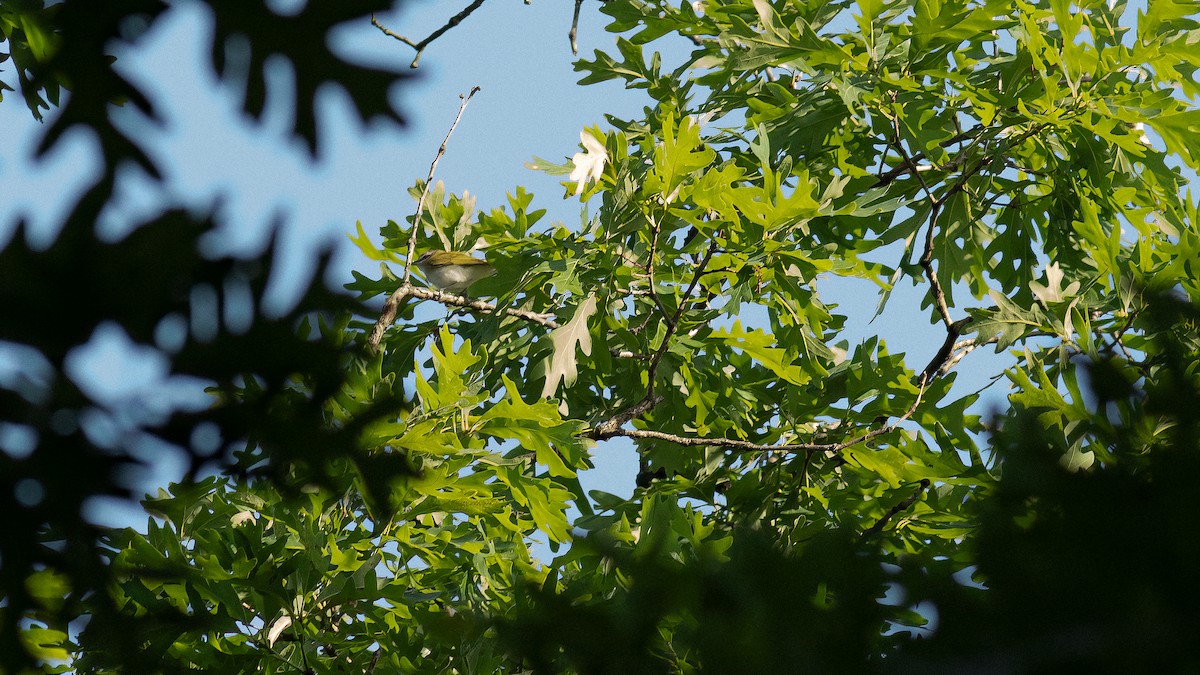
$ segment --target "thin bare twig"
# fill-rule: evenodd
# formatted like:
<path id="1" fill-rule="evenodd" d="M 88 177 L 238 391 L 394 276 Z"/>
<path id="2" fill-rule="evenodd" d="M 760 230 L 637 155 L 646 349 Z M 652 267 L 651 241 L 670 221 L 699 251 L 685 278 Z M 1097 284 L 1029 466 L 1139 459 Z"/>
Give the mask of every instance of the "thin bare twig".
<path id="1" fill-rule="evenodd" d="M 1114 347 L 1119 349 L 1124 357 L 1129 361 L 1136 361 L 1123 342 L 1123 338 L 1126 332 L 1130 330 L 1139 311 L 1130 311 L 1123 326 L 1109 334 L 1113 341 L 1104 348 L 1107 352 L 1111 353 Z M 1097 330 L 1098 336 L 1101 332 Z"/>
<path id="2" fill-rule="evenodd" d="M 888 171 L 877 174 L 877 182 L 871 187 L 883 187 L 893 182 L 903 174 L 924 170 L 930 170 L 936 168 L 932 165 L 921 165 L 917 163 L 926 159 L 925 153 L 919 152 L 904 163 Z M 939 144 L 943 148 L 960 142 L 983 131 L 984 127 L 978 126 L 961 132 Z M 952 170 L 958 164 L 965 160 L 966 154 L 961 152 L 941 167 L 935 167 L 943 170 Z"/>
<path id="3" fill-rule="evenodd" d="M 498 305 L 433 289 L 416 287 L 406 283 L 391 294 L 387 300 L 379 318 L 368 337 L 368 345 L 372 351 L 376 351 L 386 330 L 392 325 L 399 308 L 405 299 L 411 297 L 439 302 L 445 305 L 491 314 L 500 313 L 537 324 L 552 330 L 560 327 L 552 313 L 539 313 L 517 308 L 496 309 Z M 653 356 L 620 349 L 612 348 L 609 353 L 618 358 L 648 361 Z"/>
<path id="4" fill-rule="evenodd" d="M 469 102 L 477 92 L 482 89 L 478 86 L 473 86 L 467 95 L 460 94 L 461 103 L 457 114 L 438 150 L 433 160 L 420 196 L 409 237 L 408 248 L 402 279 L 402 284 L 407 285 L 411 277 L 411 265 L 415 258 L 415 254 L 418 232 L 426 198 L 438 164 L 440 160 L 446 151 L 449 140 L 461 118 Z M 450 250 L 450 243 L 445 240 L 444 234 L 439 231 L 445 249 Z"/>
<path id="5" fill-rule="evenodd" d="M 425 38 L 418 42 L 414 42 L 410 39 L 393 32 L 382 25 L 372 13 L 371 23 L 378 28 L 385 34 L 412 47 L 416 52 L 414 59 L 410 64 L 410 68 L 417 68 L 423 52 L 428 45 L 445 33 L 460 23 L 483 4 L 484 0 L 474 0 L 471 4 L 449 19 L 446 24 L 434 31 Z"/>
<path id="6" fill-rule="evenodd" d="M 414 48 L 417 48 L 417 43 L 415 43 L 407 37 L 400 35 L 383 26 L 372 12 L 371 19 L 371 23 L 379 29 L 385 34 Z"/>
<path id="7" fill-rule="evenodd" d="M 919 262 L 929 281 L 934 302 L 940 316 L 948 331 L 952 330 L 954 323 L 950 316 L 948 305 L 946 301 L 944 291 L 933 267 L 932 260 L 935 228 L 941 205 L 942 204 L 934 199 L 931 203 L 931 209 L 924 250 Z"/>
<path id="8" fill-rule="evenodd" d="M 935 375 L 941 376 L 946 374 L 960 361 L 971 352 L 983 346 L 1000 343 L 1001 335 L 994 335 L 986 339 L 968 338 L 955 342 L 948 357 L 936 370 Z M 1039 337 L 1058 337 L 1056 334 L 1038 330 L 1025 332 L 1021 340 Z"/>
<path id="9" fill-rule="evenodd" d="M 706 250 L 704 257 L 700 260 L 696 271 L 684 294 L 684 298 L 689 298 L 694 291 L 700 280 L 706 273 L 705 271 L 712 257 L 716 253 L 718 247 L 716 238 L 713 238 Z M 684 305 L 682 302 L 676 310 L 674 321 L 677 323 L 683 312 Z"/>
<path id="10" fill-rule="evenodd" d="M 979 340 L 975 338 L 970 338 L 956 342 L 953 346 L 950 356 L 935 370 L 937 375 L 944 375 L 950 371 L 955 365 L 971 352 L 980 347 L 990 344 L 995 344 L 999 342 L 1000 336 L 996 335 L 984 340 Z"/>
<path id="11" fill-rule="evenodd" d="M 727 438 L 686 436 L 647 429 L 611 429 L 605 421 L 588 435 L 596 440 L 604 440 L 614 437 L 622 437 L 660 440 L 687 447 L 702 446 L 724 447 L 743 451 L 784 453 L 795 452 L 814 452 L 832 449 L 833 444 L 799 443 L 772 445 Z M 596 431 L 602 426 L 607 431 L 602 434 Z"/>
<path id="12" fill-rule="evenodd" d="M 657 255 L 657 243 L 660 233 L 660 228 L 657 220 L 649 216 L 651 227 L 651 238 L 649 256 L 649 262 L 647 266 L 648 278 L 648 288 L 649 294 L 659 311 L 668 324 L 668 336 L 674 330 L 675 326 L 671 313 L 666 309 L 658 295 L 656 287 L 655 268 L 655 259 Z"/>
<path id="13" fill-rule="evenodd" d="M 568 35 L 573 55 L 578 55 L 577 33 L 581 7 L 583 0 L 575 0 L 574 12 L 571 27 Z"/>

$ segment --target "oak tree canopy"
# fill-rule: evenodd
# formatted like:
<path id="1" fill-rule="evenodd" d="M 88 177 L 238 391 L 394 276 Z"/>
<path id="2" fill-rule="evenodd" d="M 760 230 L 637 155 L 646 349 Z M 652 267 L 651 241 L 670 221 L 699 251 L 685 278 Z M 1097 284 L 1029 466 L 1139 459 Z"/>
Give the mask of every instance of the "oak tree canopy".
<path id="1" fill-rule="evenodd" d="M 1190 3 L 955 0 L 607 0 L 604 46 L 574 63 L 582 86 L 613 80 L 646 94 L 644 115 L 628 120 L 597 110 L 578 147 L 529 165 L 562 178 L 563 195 L 535 195 L 515 184 L 506 204 L 477 205 L 426 176 L 412 176 L 413 211 L 348 233 L 379 271 L 333 291 L 321 285 L 328 256 L 294 308 L 232 328 L 215 307 L 246 296 L 259 308 L 276 256 L 206 258 L 197 247 L 216 219 L 181 206 L 159 213 L 116 242 L 97 237 L 96 224 L 127 166 L 162 180 L 147 143 L 113 120 L 119 105 L 156 117 L 151 100 L 109 58 L 114 44 L 134 44 L 169 8 L 161 1 L 0 1 L 5 73 L 41 126 L 40 153 L 50 152 L 76 127 L 95 134 L 104 162 L 48 247 L 33 247 L 21 222 L 0 251 L 0 345 L 21 355 L 22 368 L 0 382 L 0 671 L 283 673 L 534 672 L 1188 672 L 1196 669 L 1198 547 L 1192 494 L 1200 468 L 1199 224 L 1190 182 L 1200 164 L 1200 13 Z M 359 119 L 401 121 L 388 92 L 406 85 L 408 53 L 391 70 L 345 59 L 328 37 L 343 22 L 369 23 L 428 63 L 445 30 L 467 31 L 479 0 L 447 10 L 445 29 L 426 38 L 406 37 L 388 2 L 309 2 L 287 14 L 268 3 L 212 0 L 211 65 L 249 118 L 263 116 L 269 60 L 287 61 L 295 74 L 290 133 L 315 154 L 326 144 L 314 105 L 320 88 L 339 88 Z M 169 358 L 172 372 L 207 381 L 212 407 L 153 418 L 95 401 L 64 373 L 67 355 L 106 323 Z M 102 529 L 80 516 L 89 496 L 127 495 L 121 477 L 148 438 L 183 450 L 193 462 L 187 478 L 145 499 L 145 529 Z M 921 300 L 901 313 L 934 336 L 920 352 L 892 353 L 886 321 L 865 339 L 847 334 L 847 314 L 817 291 L 844 278 L 869 282 L 891 317 L 894 289 L 917 287 Z M 424 288 L 409 262 L 428 249 L 472 250 L 497 270 L 461 295 Z M 633 443 L 642 466 L 631 496 L 584 490 L 578 477 L 613 443 Z M 983 348 L 1003 355 L 1005 410 L 986 410 L 953 383 Z M 542 205 L 562 197 L 584 210 L 580 223 L 548 222 Z M 562 4 L 574 46 L 579 2 Z M 665 42 L 686 45 L 678 63 L 658 54 Z M 97 432 L 113 418 L 128 426 L 117 436 Z"/>

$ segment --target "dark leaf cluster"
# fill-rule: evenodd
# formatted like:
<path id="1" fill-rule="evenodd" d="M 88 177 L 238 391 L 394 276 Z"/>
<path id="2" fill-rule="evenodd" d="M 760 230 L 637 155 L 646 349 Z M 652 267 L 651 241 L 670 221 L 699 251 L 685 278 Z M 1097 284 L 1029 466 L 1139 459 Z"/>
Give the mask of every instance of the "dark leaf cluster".
<path id="1" fill-rule="evenodd" d="M 99 142 L 103 172 L 78 200 L 48 248 L 31 247 L 22 222 L 0 253 L 0 340 L 22 360 L 15 380 L 0 382 L 0 421 L 16 441 L 0 455 L 0 623 L 0 671 L 16 673 L 38 661 L 61 659 L 64 652 L 51 645 L 70 644 L 69 620 L 87 614 L 89 640 L 105 643 L 108 662 L 138 673 L 162 668 L 161 656 L 143 649 L 162 630 L 206 625 L 204 618 L 178 605 L 167 612 L 129 613 L 111 592 L 115 569 L 100 541 L 103 531 L 87 520 L 97 497 L 129 498 L 130 472 L 166 453 L 185 453 L 189 476 L 221 470 L 273 479 L 291 495 L 310 485 L 343 490 L 359 476 L 367 492 L 383 501 L 390 477 L 412 473 L 402 455 L 365 457 L 360 443 L 364 424 L 404 407 L 399 388 L 371 392 L 371 403 L 353 423 L 342 424 L 329 416 L 331 401 L 345 391 L 353 345 L 345 340 L 344 323 L 361 307 L 321 286 L 330 259 L 323 254 L 297 304 L 284 312 L 264 310 L 265 288 L 277 264 L 273 242 L 256 258 L 215 257 L 202 254 L 199 240 L 217 229 L 218 216 L 170 208 L 116 241 L 100 239 L 95 224 L 113 195 L 119 170 L 130 165 L 159 180 L 161 170 L 128 121 L 130 115 L 161 124 L 151 97 L 113 65 L 123 49 L 134 44 L 172 10 L 159 0 L 123 0 L 118 2 L 7 0 L 0 2 L 0 61 L 10 61 L 30 112 L 46 122 L 37 151 L 44 156 L 75 130 L 84 130 Z M 315 153 L 321 136 L 315 116 L 317 93 L 327 87 L 341 88 L 362 120 L 402 121 L 389 98 L 403 73 L 355 63 L 334 51 L 329 33 L 345 21 L 364 21 L 390 2 L 312 3 L 295 15 L 281 15 L 264 2 L 213 2 L 212 66 L 230 87 L 243 90 L 242 110 L 257 120 L 267 94 L 267 61 L 287 63 L 296 79 L 292 132 Z M 110 328 L 126 337 L 144 358 L 168 362 L 165 378 L 208 387 L 217 405 L 198 411 L 95 398 L 67 374 L 69 362 L 99 331 Z M 150 578 L 176 574 L 176 567 L 144 570 Z"/>

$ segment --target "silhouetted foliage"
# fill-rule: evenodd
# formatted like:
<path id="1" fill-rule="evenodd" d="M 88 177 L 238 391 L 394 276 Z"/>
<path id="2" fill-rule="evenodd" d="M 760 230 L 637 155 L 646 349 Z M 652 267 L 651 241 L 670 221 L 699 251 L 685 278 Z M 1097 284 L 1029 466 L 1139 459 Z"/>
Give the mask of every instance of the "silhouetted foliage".
<path id="1" fill-rule="evenodd" d="M 267 280 L 275 265 L 273 243 L 257 259 L 205 258 L 196 244 L 217 225 L 212 217 L 174 209 L 151 219 L 117 242 L 101 241 L 95 231 L 97 216 L 112 197 L 117 171 L 131 163 L 155 179 L 161 175 L 139 140 L 114 122 L 117 106 L 134 108 L 151 121 L 159 121 L 148 98 L 114 67 L 114 47 L 135 43 L 169 8 L 158 0 L 70 1 L 47 6 L 40 0 L 0 2 L 0 25 L 28 107 L 38 119 L 51 108 L 38 150 L 46 154 L 72 129 L 85 129 L 100 142 L 104 171 L 73 207 L 54 242 L 43 251 L 29 247 L 22 224 L 0 254 L 0 304 L 8 318 L 0 324 L 0 340 L 23 349 L 32 377 L 0 390 L 0 419 L 37 439 L 28 455 L 0 453 L 0 599 L 0 671 L 15 672 L 46 656 L 37 634 L 22 641 L 21 629 L 59 631 L 88 604 L 87 645 L 104 644 L 111 661 L 138 673 L 164 668 L 161 654 L 145 650 L 146 641 L 170 627 L 209 626 L 203 615 L 180 612 L 129 614 L 110 593 L 114 569 L 97 543 L 102 531 L 86 522 L 89 497 L 105 495 L 129 498 L 126 478 L 131 467 L 152 460 L 156 439 L 188 454 L 192 469 L 266 473 L 287 489 L 349 481 L 344 464 L 357 465 L 376 494 L 384 494 L 389 477 L 412 472 L 405 462 L 363 457 L 358 439 L 363 425 L 402 406 L 402 392 L 377 392 L 372 407 L 351 424 L 333 424 L 322 407 L 345 386 L 352 347 L 337 328 L 359 306 L 321 286 L 329 256 L 322 256 L 298 304 L 279 316 L 265 316 L 260 309 Z M 388 100 L 402 73 L 348 62 L 333 52 L 326 35 L 341 22 L 366 19 L 391 2 L 309 3 L 298 15 L 282 16 L 260 3 L 214 2 L 213 67 L 231 87 L 245 89 L 244 112 L 258 119 L 266 92 L 265 59 L 280 56 L 291 65 L 298 85 L 292 132 L 315 151 L 318 141 L 314 96 L 324 83 L 343 89 L 364 122 L 379 118 L 402 121 Z M 116 326 L 133 342 L 170 356 L 171 375 L 191 376 L 212 386 L 218 404 L 197 414 L 179 410 L 165 418 L 92 400 L 64 371 L 64 361 L 102 326 Z M 215 427 L 219 442 L 198 447 L 192 443 L 198 428 L 211 434 Z M 179 574 L 179 566 L 136 572 L 149 575 Z M 247 323 L 230 320 L 241 311 Z"/>

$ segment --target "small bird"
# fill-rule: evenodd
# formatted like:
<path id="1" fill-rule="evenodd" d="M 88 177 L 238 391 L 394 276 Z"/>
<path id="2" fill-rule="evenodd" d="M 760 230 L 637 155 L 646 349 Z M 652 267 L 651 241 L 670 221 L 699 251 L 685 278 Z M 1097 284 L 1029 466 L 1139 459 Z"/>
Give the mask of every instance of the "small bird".
<path id="1" fill-rule="evenodd" d="M 471 284 L 496 272 L 494 266 L 463 252 L 434 250 L 425 252 L 414 262 L 429 284 L 443 291 L 457 294 L 467 289 Z"/>

